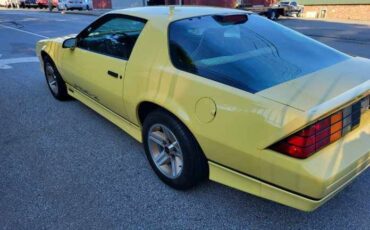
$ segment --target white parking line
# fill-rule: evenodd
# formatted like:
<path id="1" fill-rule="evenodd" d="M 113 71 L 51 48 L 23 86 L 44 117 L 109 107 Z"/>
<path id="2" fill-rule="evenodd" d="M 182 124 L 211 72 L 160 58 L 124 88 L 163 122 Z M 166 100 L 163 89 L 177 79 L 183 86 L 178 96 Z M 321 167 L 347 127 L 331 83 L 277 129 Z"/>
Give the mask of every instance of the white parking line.
<path id="1" fill-rule="evenodd" d="M 0 59 L 0 64 L 0 69 L 9 69 L 13 68 L 8 64 L 26 63 L 35 62 L 39 62 L 38 58 L 36 57 L 23 57 L 19 58 L 15 58 L 5 59 Z M 1 58 L 2 55 L 0 53 L 0 58 Z"/>
<path id="2" fill-rule="evenodd" d="M 43 38 L 49 38 L 49 37 L 38 34 L 31 32 L 23 30 L 8 26 L 2 25 L 0 25 L 0 27 L 1 27 L 14 30 L 25 33 L 36 36 Z"/>

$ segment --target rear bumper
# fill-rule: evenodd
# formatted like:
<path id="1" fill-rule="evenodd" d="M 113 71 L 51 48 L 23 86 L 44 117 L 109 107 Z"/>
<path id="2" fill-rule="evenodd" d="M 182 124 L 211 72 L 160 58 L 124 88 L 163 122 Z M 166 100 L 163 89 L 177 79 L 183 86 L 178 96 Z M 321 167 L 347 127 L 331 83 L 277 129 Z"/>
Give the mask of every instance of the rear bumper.
<path id="1" fill-rule="evenodd" d="M 210 179 L 240 190 L 302 210 L 307 211 L 311 211 L 324 203 L 342 189 L 357 176 L 368 168 L 370 164 L 370 112 L 366 112 L 361 119 L 360 126 L 349 133 L 337 141 L 319 151 L 306 159 L 298 159 L 266 149 L 261 150 L 258 154 L 260 160 L 255 163 L 255 168 L 256 174 L 252 174 L 227 166 L 221 166 L 222 162 L 216 163 L 210 162 Z"/>
<path id="2" fill-rule="evenodd" d="M 213 162 L 209 162 L 210 175 L 210 179 L 217 182 L 254 195 L 277 202 L 278 203 L 285 205 L 304 211 L 312 211 L 319 207 L 348 185 L 351 181 L 367 169 L 369 165 L 369 160 L 359 165 L 355 168 L 347 175 L 342 179 L 346 181 L 343 182 L 334 190 L 321 199 L 316 199 L 292 192 L 271 184 L 233 170 L 220 165 Z"/>
<path id="3" fill-rule="evenodd" d="M 334 191 L 364 168 L 368 167 L 370 160 L 370 112 L 366 112 L 362 117 L 360 126 L 349 133 L 345 136 L 314 154 L 306 159 L 297 159 L 267 149 L 260 151 L 260 172 L 258 177 L 262 180 L 267 181 L 272 184 L 278 185 L 284 188 L 314 199 L 321 199 Z"/>

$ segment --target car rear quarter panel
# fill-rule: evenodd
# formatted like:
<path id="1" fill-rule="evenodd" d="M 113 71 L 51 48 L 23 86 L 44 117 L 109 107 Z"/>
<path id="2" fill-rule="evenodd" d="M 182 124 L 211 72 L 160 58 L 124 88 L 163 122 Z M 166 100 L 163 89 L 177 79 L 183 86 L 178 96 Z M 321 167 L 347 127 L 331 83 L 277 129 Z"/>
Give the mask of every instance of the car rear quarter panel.
<path id="1" fill-rule="evenodd" d="M 291 190 L 300 194 L 304 194 L 312 198 L 321 199 L 339 187 L 358 173 L 368 167 L 370 163 L 370 113 L 369 111 L 362 116 L 360 126 L 342 138 L 319 151 L 307 159 L 297 159 L 265 149 L 261 153 L 262 157 L 260 162 L 261 172 L 261 179 Z"/>
<path id="2" fill-rule="evenodd" d="M 320 199 L 343 184 L 357 172 L 369 164 L 369 146 L 368 142 L 370 133 L 369 128 L 365 123 L 369 123 L 369 114 L 359 128 L 336 143 L 325 148 L 311 157 L 305 160 L 296 159 L 267 149 L 270 145 L 295 132 L 331 110 L 331 107 L 320 109 L 320 113 L 304 112 L 257 95 L 248 93 L 192 74 L 178 70 L 171 64 L 167 42 L 167 31 L 154 23 L 148 22 L 130 58 L 126 71 L 124 85 L 124 103 L 128 113 L 128 119 L 137 125 L 141 126 L 138 116 L 138 106 L 143 102 L 152 102 L 166 109 L 171 112 L 186 125 L 196 138 L 208 159 L 237 171 L 263 180 L 288 190 L 316 199 Z M 202 98 L 210 98 L 216 103 L 216 116 L 211 122 L 203 122 L 198 118 L 202 115 L 196 112 L 196 103 Z"/>
<path id="3" fill-rule="evenodd" d="M 288 132 L 303 125 L 306 121 L 301 112 L 291 107 L 279 104 L 259 96 L 252 94 L 206 79 L 175 69 L 170 62 L 167 42 L 167 32 L 153 24 L 148 22 L 137 43 L 127 66 L 124 84 L 124 103 L 128 113 L 128 118 L 131 122 L 140 125 L 137 114 L 138 105 L 142 102 L 148 101 L 156 104 L 168 110 L 177 116 L 189 129 L 193 133 L 209 160 L 220 163 L 236 170 L 258 177 L 260 173 L 259 160 L 261 151 L 266 147 Z M 217 109 L 215 117 L 212 121 L 207 123 L 200 121 L 200 115 L 196 111 L 196 103 L 202 98 L 211 98 L 216 104 Z M 281 127 L 291 127 L 283 131 Z"/>

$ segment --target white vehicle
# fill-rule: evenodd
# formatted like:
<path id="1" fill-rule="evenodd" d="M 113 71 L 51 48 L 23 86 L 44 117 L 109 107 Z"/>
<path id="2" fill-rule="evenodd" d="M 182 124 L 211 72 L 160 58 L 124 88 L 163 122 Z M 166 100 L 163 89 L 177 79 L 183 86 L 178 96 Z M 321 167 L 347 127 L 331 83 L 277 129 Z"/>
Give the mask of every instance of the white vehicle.
<path id="1" fill-rule="evenodd" d="M 286 16 L 293 14 L 295 14 L 299 17 L 303 13 L 304 9 L 304 7 L 303 5 L 299 5 L 296 1 L 282 1 L 279 3 L 279 7 L 283 7 L 285 8 L 285 12 Z"/>
<path id="2" fill-rule="evenodd" d="M 92 4 L 91 0 L 58 0 L 58 7 L 57 5 L 58 10 L 75 10 L 73 9 L 82 10 L 92 10 Z"/>
<path id="3" fill-rule="evenodd" d="M 5 7 L 6 6 L 7 0 L 0 0 L 0 5 L 1 7 Z"/>
<path id="4" fill-rule="evenodd" d="M 25 0 L 0 0 L 0 6 L 10 8 L 20 8 L 18 7 L 24 8 L 24 4 Z"/>

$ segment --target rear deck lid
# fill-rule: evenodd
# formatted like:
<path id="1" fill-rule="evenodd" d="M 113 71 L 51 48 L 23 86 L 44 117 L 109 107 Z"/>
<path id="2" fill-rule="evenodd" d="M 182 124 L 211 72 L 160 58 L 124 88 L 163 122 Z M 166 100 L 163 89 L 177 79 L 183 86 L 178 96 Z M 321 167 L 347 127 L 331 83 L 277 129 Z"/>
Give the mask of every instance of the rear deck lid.
<path id="1" fill-rule="evenodd" d="M 329 101 L 339 96 L 347 99 L 359 96 L 370 90 L 370 60 L 356 57 L 358 58 L 351 58 L 347 60 L 318 71 L 306 75 L 295 79 L 272 87 L 261 91 L 256 94 L 277 102 L 293 107 L 302 111 L 307 111 L 319 105 Z"/>

